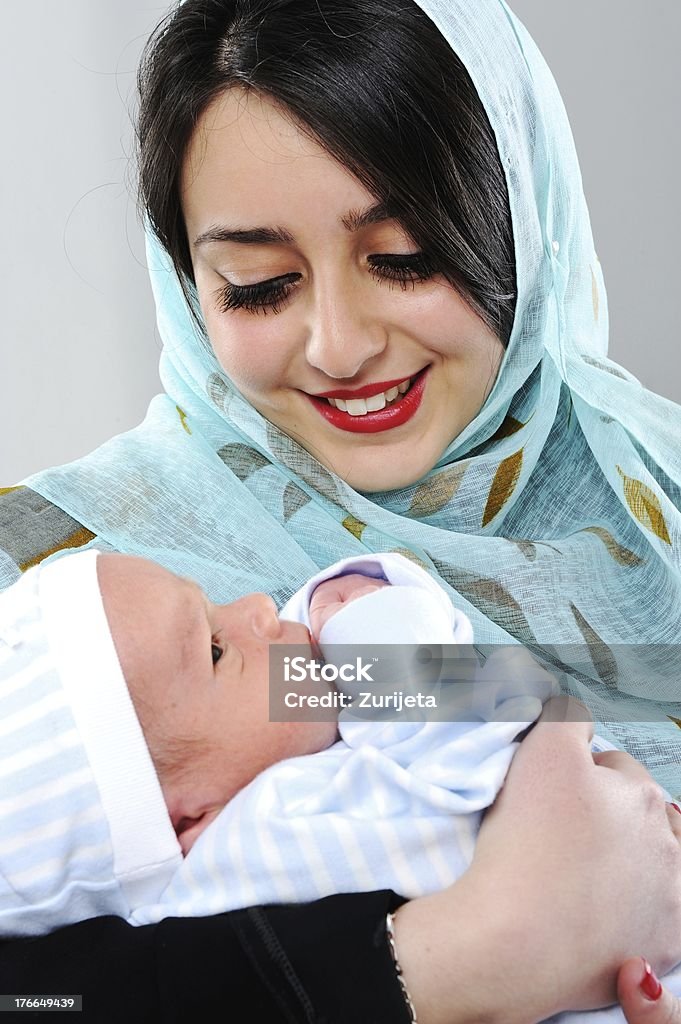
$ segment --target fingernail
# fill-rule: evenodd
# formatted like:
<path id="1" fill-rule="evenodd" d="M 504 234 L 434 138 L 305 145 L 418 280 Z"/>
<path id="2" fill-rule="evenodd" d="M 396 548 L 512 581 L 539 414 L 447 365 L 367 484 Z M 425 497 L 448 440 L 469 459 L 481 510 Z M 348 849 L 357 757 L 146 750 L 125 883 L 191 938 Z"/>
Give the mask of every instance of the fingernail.
<path id="1" fill-rule="evenodd" d="M 643 960 L 644 968 L 645 972 L 639 986 L 646 998 L 654 1002 L 659 999 L 663 990 L 660 982 L 653 971 L 651 965 L 645 960 Z"/>
<path id="2" fill-rule="evenodd" d="M 673 802 L 671 802 L 671 806 L 678 812 L 681 814 L 681 808 L 677 803 Z"/>

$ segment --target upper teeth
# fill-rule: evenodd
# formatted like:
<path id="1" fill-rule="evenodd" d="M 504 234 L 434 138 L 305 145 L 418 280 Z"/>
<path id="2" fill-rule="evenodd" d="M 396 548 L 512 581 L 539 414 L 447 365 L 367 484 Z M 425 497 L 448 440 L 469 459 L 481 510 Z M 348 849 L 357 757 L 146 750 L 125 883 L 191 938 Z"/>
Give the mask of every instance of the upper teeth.
<path id="1" fill-rule="evenodd" d="M 398 395 L 406 393 L 412 380 L 407 380 L 385 392 L 366 398 L 348 400 L 328 398 L 328 402 L 335 407 L 353 416 L 359 416 L 364 415 L 368 412 L 374 412 L 382 410 L 386 404 L 396 399 Z"/>

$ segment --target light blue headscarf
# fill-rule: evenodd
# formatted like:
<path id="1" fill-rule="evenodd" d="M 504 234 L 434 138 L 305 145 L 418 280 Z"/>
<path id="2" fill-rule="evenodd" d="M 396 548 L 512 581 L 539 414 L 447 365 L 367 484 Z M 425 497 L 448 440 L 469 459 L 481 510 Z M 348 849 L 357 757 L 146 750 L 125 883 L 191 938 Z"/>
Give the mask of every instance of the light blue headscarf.
<path id="1" fill-rule="evenodd" d="M 594 246 L 571 131 L 555 82 L 530 36 L 502 0 L 418 0 L 467 67 L 489 116 L 508 181 L 516 250 L 518 294 L 514 328 L 496 384 L 481 410 L 420 482 L 386 493 L 358 493 L 252 408 L 236 390 L 198 336 L 167 254 L 149 237 L 148 257 L 163 346 L 160 372 L 166 393 L 153 400 L 144 423 L 73 464 L 33 476 L 26 482 L 117 550 L 145 555 L 198 580 L 215 600 L 228 600 L 250 590 L 265 589 L 282 604 L 311 574 L 346 555 L 396 550 L 409 554 L 434 573 L 472 621 L 477 642 L 572 645 L 553 649 L 556 662 L 575 668 L 571 682 L 601 721 L 612 722 L 609 734 L 641 758 L 673 794 L 681 791 L 681 731 L 672 720 L 681 672 L 676 646 L 681 636 L 681 408 L 645 390 L 631 375 L 607 359 L 608 321 L 604 283 Z M 674 656 L 680 671 L 664 673 Z"/>

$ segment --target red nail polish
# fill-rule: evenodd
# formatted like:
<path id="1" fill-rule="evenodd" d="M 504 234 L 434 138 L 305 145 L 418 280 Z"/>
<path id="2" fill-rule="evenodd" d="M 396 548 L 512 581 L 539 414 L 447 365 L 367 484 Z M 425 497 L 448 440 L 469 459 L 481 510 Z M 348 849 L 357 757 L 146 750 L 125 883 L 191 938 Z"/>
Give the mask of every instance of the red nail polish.
<path id="1" fill-rule="evenodd" d="M 681 814 L 681 808 L 677 803 L 673 802 L 671 802 L 671 806 L 678 812 Z"/>
<path id="2" fill-rule="evenodd" d="M 663 990 L 660 982 L 653 971 L 651 966 L 647 961 L 643 960 L 645 971 L 644 977 L 640 983 L 640 989 L 648 1000 L 655 1001 L 659 999 Z"/>

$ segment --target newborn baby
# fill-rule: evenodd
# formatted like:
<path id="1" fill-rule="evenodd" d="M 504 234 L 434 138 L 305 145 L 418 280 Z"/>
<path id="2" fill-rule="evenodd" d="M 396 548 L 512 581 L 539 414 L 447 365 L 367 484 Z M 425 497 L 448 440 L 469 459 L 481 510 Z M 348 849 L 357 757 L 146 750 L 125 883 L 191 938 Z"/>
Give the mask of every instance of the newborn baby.
<path id="1" fill-rule="evenodd" d="M 317 752 L 336 742 L 337 721 L 270 721 L 270 645 L 301 644 L 308 659 L 319 654 L 318 640 L 328 634 L 331 619 L 352 602 L 365 597 L 389 587 L 387 579 L 352 573 L 335 577 L 339 564 L 315 576 L 284 608 L 280 617 L 272 598 L 257 592 L 225 605 L 213 605 L 196 585 L 149 561 L 119 555 L 105 555 L 98 559 L 98 576 L 104 608 L 122 671 L 158 775 L 175 832 L 185 855 L 207 825 L 233 797 L 267 767 L 291 757 Z M 466 616 L 453 610 L 443 592 L 425 573 L 396 554 L 392 563 L 399 565 L 406 585 L 416 575 L 420 587 L 401 585 L 398 593 L 383 596 L 378 606 L 389 619 L 390 636 L 396 641 L 401 637 L 399 617 L 408 614 L 409 605 L 400 608 L 389 598 L 410 599 L 420 616 L 431 616 L 421 640 L 455 642 L 470 642 L 473 634 Z M 364 610 L 362 623 L 333 636 L 336 642 L 348 641 L 369 625 L 369 636 L 381 643 L 380 624 Z M 288 685 L 292 695 L 302 698 L 329 690 L 332 685 L 306 680 Z"/>
<path id="2" fill-rule="evenodd" d="M 311 658 L 321 648 L 332 659 L 335 642 L 470 643 L 470 623 L 429 575 L 396 553 L 348 559 L 317 574 L 278 612 L 271 598 L 255 593 L 225 606 L 211 603 L 197 585 L 143 559 L 85 551 L 34 568 L 0 597 L 0 805 L 3 810 L 3 836 L 0 842 L 0 933 L 35 933 L 101 913 L 115 913 L 137 922 L 180 913 L 204 913 L 205 900 L 225 908 L 281 898 L 306 899 L 332 892 L 390 885 L 410 896 L 451 882 L 469 860 L 472 843 L 450 816 L 487 807 L 499 789 L 514 750 L 514 735 L 538 714 L 553 682 L 523 653 L 523 689 L 529 664 L 538 672 L 532 713 L 522 722 L 473 723 L 344 721 L 339 742 L 336 721 L 270 721 L 269 656 L 271 644 L 300 644 Z M 216 872 L 230 891 L 208 881 L 209 892 L 186 897 L 194 868 L 181 872 L 182 857 L 227 805 L 235 808 L 216 841 L 224 845 L 225 865 Z M 357 821 L 356 835 L 383 827 L 382 815 L 399 820 L 395 849 L 409 835 L 404 854 L 391 859 L 383 848 L 366 864 L 348 848 L 341 859 L 328 846 L 348 816 Z M 413 877 L 413 836 L 421 835 L 446 865 Z M 332 688 L 306 678 L 289 689 L 300 698 Z M 444 855 L 431 841 L 440 828 L 451 848 Z M 280 857 L 300 879 L 282 882 Z M 309 849 L 301 847 L 301 830 L 318 835 Z M 309 860 L 313 847 L 322 873 Z M 234 824 L 242 813 L 248 829 Z M 466 827 L 473 836 L 479 816 Z M 398 865 L 411 863 L 407 878 Z"/>

